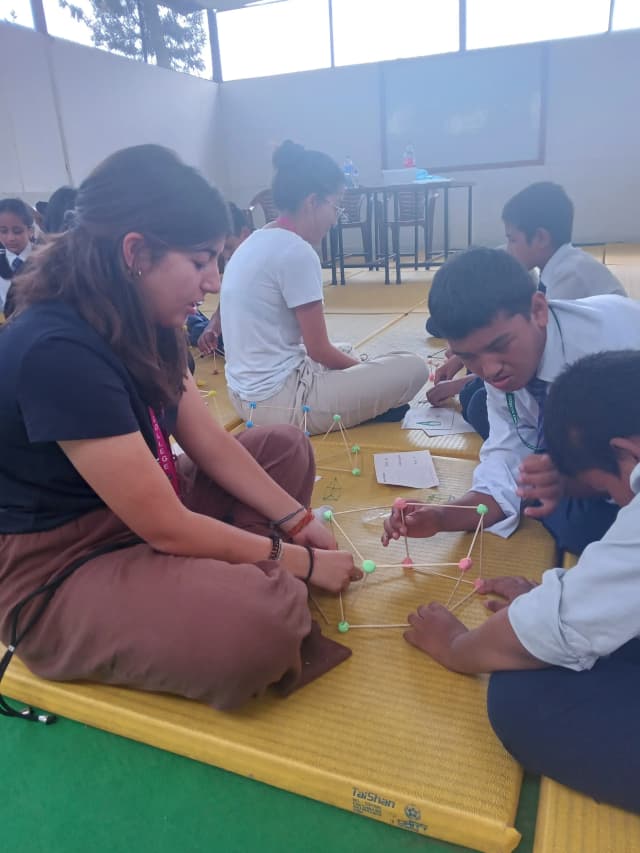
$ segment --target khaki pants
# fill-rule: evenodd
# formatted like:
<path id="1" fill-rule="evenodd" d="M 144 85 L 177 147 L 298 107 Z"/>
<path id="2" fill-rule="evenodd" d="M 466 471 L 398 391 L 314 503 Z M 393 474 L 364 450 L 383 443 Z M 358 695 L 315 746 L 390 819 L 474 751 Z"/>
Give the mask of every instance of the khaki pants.
<path id="1" fill-rule="evenodd" d="M 245 420 L 251 420 L 257 425 L 285 423 L 303 426 L 302 405 L 310 407 L 307 417 L 307 429 L 312 434 L 324 433 L 330 425 L 333 414 L 340 414 L 345 427 L 349 428 L 382 414 L 391 408 L 409 403 L 427 381 L 428 369 L 424 360 L 418 355 L 406 352 L 393 352 L 342 370 L 328 370 L 308 358 L 290 375 L 282 389 L 269 399 L 258 402 L 253 410 L 249 403 L 229 389 L 229 396 L 238 414 Z"/>
<path id="2" fill-rule="evenodd" d="M 271 560 L 253 564 L 230 564 L 217 559 L 176 556 L 158 552 L 144 543 L 89 560 L 61 584 L 41 618 L 20 644 L 16 653 L 35 674 L 51 680 L 86 680 L 182 695 L 221 708 L 234 708 L 278 681 L 295 682 L 301 671 L 300 645 L 311 627 L 306 585 Z M 24 597 L 59 574 L 65 566 L 103 545 L 127 538 L 132 534 L 108 508 L 94 511 L 53 530 L 17 535 L 0 535 L 0 637 L 6 645 L 10 637 L 9 611 Z M 297 428 L 282 426 L 248 431 L 238 439 L 270 475 L 303 504 L 308 506 L 314 482 L 315 468 L 310 443 Z M 179 471 L 184 502 L 191 510 L 218 518 L 254 532 L 268 534 L 267 520 L 208 479 L 187 457 L 179 457 Z M 21 615 L 21 629 L 42 600 L 37 598 Z"/>

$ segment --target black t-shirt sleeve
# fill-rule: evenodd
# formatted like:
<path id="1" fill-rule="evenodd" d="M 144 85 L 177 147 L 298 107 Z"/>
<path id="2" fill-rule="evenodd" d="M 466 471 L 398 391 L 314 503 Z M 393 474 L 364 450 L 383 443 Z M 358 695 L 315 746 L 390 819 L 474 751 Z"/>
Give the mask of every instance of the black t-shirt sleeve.
<path id="1" fill-rule="evenodd" d="M 139 430 L 140 426 L 135 416 L 124 379 L 106 359 L 89 346 L 78 341 L 62 338 L 47 338 L 31 347 L 22 360 L 18 394 L 18 401 L 29 440 L 33 442 L 44 442 L 101 438 L 129 434 Z"/>

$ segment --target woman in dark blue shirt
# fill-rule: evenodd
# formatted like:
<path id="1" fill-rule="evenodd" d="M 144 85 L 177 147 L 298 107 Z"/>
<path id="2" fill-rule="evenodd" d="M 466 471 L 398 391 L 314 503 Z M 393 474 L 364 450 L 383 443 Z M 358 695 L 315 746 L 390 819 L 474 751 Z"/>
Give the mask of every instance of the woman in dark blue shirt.
<path id="1" fill-rule="evenodd" d="M 332 537 L 307 509 L 314 480 L 313 454 L 302 432 L 289 427 L 255 429 L 236 440 L 211 418 L 187 369 L 183 324 L 206 294 L 219 289 L 218 258 L 229 228 L 227 207 L 217 190 L 167 149 L 147 144 L 117 152 L 96 168 L 79 189 L 72 227 L 38 251 L 16 285 L 14 314 L 0 333 L 0 636 L 12 645 L 43 600 L 37 597 L 20 610 L 20 601 L 45 584 L 56 591 L 41 617 L 20 641 L 18 653 L 34 673 L 50 679 L 87 679 L 191 696 L 218 707 L 233 707 L 286 676 L 294 680 L 300 670 L 300 644 L 310 629 L 305 579 L 336 593 L 360 575 L 348 553 L 337 551 Z M 171 432 L 187 453 L 175 463 L 168 443 Z"/>

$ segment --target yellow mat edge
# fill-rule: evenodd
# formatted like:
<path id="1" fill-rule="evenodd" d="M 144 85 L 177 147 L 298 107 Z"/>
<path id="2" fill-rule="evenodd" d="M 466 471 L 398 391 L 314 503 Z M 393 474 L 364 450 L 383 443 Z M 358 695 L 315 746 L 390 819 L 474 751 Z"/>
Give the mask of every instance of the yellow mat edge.
<path id="1" fill-rule="evenodd" d="M 356 791 L 363 796 L 363 802 L 389 803 L 380 807 L 380 814 L 368 813 L 364 816 L 422 835 L 465 846 L 483 853 L 512 853 L 522 838 L 515 826 L 460 813 L 438 804 L 417 800 L 408 803 L 403 795 L 391 789 L 369 791 L 367 781 L 350 779 L 283 759 L 272 753 L 267 764 L 259 751 L 236 742 L 230 743 L 210 732 L 195 735 L 186 718 L 183 725 L 165 720 L 159 723 L 136 709 L 115 706 L 108 700 L 116 691 L 134 695 L 134 691 L 98 685 L 48 682 L 31 674 L 23 665 L 19 664 L 17 671 L 11 666 L 4 677 L 3 692 L 13 699 L 97 728 L 211 765 L 352 812 Z M 522 773 L 512 793 L 511 824 L 515 822 L 522 777 Z"/>
<path id="2" fill-rule="evenodd" d="M 428 450 L 432 456 L 475 462 L 479 462 L 479 448 L 475 452 L 473 449 L 459 448 L 452 448 L 433 446 L 427 446 L 413 447 L 407 444 L 396 445 L 391 442 L 384 444 L 377 444 L 371 443 L 362 439 L 358 436 L 359 444 L 372 453 L 415 452 L 420 450 Z M 312 444 L 316 450 L 320 445 L 321 435 L 312 437 Z M 338 446 L 337 442 L 330 442 L 328 439 L 326 446 L 333 448 Z M 322 465 L 317 463 L 318 470 L 322 469 Z"/>

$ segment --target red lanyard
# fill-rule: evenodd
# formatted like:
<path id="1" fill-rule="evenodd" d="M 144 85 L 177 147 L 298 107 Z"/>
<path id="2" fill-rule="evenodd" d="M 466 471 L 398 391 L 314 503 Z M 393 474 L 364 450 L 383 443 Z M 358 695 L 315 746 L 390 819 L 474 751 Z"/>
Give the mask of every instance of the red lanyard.
<path id="1" fill-rule="evenodd" d="M 283 229 L 288 230 L 294 233 L 298 233 L 295 228 L 295 226 L 292 219 L 288 217 L 284 216 L 280 216 L 275 220 L 274 225 Z"/>
<path id="2" fill-rule="evenodd" d="M 178 497 L 181 498 L 179 480 L 175 460 L 168 441 L 161 428 L 155 413 L 151 407 L 148 408 L 149 413 L 156 443 L 157 456 L 157 460 L 168 478 Z"/>

